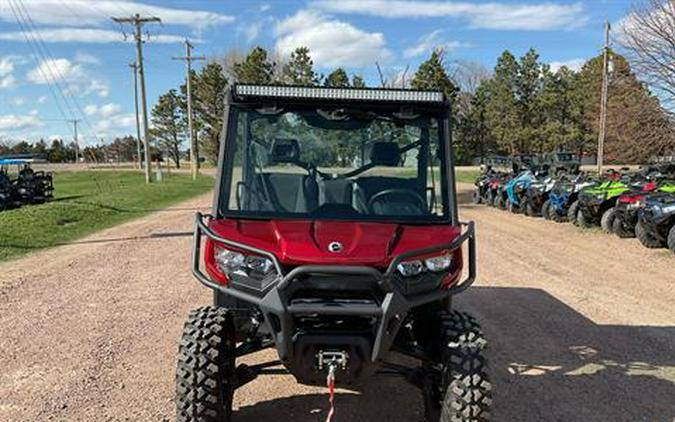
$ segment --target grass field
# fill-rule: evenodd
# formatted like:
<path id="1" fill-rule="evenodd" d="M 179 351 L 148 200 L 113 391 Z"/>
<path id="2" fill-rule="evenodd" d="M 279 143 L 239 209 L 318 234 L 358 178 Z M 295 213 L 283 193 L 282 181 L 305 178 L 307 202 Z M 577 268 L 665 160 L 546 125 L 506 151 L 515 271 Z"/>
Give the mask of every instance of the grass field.
<path id="1" fill-rule="evenodd" d="M 145 185 L 142 173 L 126 171 L 115 172 L 109 171 L 85 171 L 57 173 L 54 178 L 54 201 L 39 205 L 28 205 L 18 209 L 0 212 L 0 261 L 5 260 L 35 250 L 69 242 L 91 233 L 152 212 L 189 198 L 209 191 L 214 185 L 213 177 L 204 176 L 193 182 L 189 175 L 164 175 L 164 182 Z"/>

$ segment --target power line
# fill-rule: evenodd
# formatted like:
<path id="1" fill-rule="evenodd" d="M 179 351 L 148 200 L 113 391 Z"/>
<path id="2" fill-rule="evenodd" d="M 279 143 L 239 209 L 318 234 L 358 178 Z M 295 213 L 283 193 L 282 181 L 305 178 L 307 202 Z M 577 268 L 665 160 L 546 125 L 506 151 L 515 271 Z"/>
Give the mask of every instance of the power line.
<path id="1" fill-rule="evenodd" d="M 174 60 L 181 60 L 186 62 L 186 81 L 187 101 L 188 123 L 188 129 L 190 141 L 190 154 L 192 174 L 193 179 L 196 179 L 199 173 L 199 154 L 197 142 L 195 139 L 193 125 L 192 99 L 191 88 L 191 67 L 192 61 L 201 60 L 205 60 L 205 57 L 201 56 L 192 56 L 193 45 L 192 45 L 187 38 L 184 43 L 185 44 L 186 52 L 185 56 L 181 57 L 173 57 Z"/>
<path id="2" fill-rule="evenodd" d="M 131 24 L 134 28 L 134 37 L 136 44 L 136 64 L 138 67 L 138 73 L 141 95 L 142 114 L 144 142 L 145 156 L 145 175 L 146 183 L 151 183 L 150 164 L 149 137 L 145 83 L 144 70 L 143 66 L 142 39 L 142 26 L 148 23 L 162 23 L 158 17 L 142 17 L 139 13 L 129 17 L 112 18 L 113 21 L 120 24 Z"/>

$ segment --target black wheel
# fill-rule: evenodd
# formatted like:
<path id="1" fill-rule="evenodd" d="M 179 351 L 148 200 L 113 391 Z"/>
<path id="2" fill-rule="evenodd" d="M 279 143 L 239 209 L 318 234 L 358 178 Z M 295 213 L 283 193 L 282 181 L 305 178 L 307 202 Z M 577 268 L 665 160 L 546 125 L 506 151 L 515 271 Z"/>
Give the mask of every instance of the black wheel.
<path id="1" fill-rule="evenodd" d="M 553 206 L 549 206 L 549 219 L 556 222 L 557 223 L 562 223 L 567 221 L 566 219 L 566 215 L 564 216 L 559 213 Z"/>
<path id="2" fill-rule="evenodd" d="M 480 422 L 488 420 L 491 403 L 491 385 L 487 372 L 487 363 L 483 354 L 487 344 L 477 321 L 467 313 L 455 312 L 441 314 L 441 332 L 438 354 L 438 369 L 426 377 L 423 390 L 425 406 L 425 418 L 427 422 Z"/>
<path id="3" fill-rule="evenodd" d="M 472 198 L 473 203 L 476 204 L 480 204 L 482 201 L 482 199 L 478 190 L 474 190 Z"/>
<path id="4" fill-rule="evenodd" d="M 612 233 L 613 224 L 617 216 L 617 212 L 616 208 L 612 207 L 604 212 L 601 219 L 601 226 L 603 230 L 607 233 Z"/>
<path id="5" fill-rule="evenodd" d="M 617 216 L 613 222 L 612 231 L 616 235 L 621 238 L 631 238 L 635 237 L 635 229 L 625 222 L 624 218 L 621 216 Z"/>
<path id="6" fill-rule="evenodd" d="M 643 223 L 640 220 L 636 225 L 635 230 L 636 236 L 643 246 L 651 249 L 660 248 L 665 246 L 663 242 L 648 232 L 644 227 Z"/>
<path id="7" fill-rule="evenodd" d="M 567 217 L 568 221 L 570 221 L 575 225 L 577 225 L 577 219 L 579 211 L 579 201 L 577 200 L 572 203 L 567 211 Z"/>
<path id="8" fill-rule="evenodd" d="M 582 228 L 588 228 L 592 227 L 592 223 L 584 213 L 584 212 L 580 210 L 577 212 L 576 225 Z"/>
<path id="9" fill-rule="evenodd" d="M 674 253 L 675 253 L 675 225 L 670 229 L 669 234 L 667 240 L 667 244 L 670 250 Z"/>
<path id="10" fill-rule="evenodd" d="M 529 200 L 526 204 L 525 210 L 525 214 L 530 217 L 537 217 L 540 215 Z"/>
<path id="11" fill-rule="evenodd" d="M 550 211 L 551 205 L 549 200 L 547 200 L 543 203 L 541 212 L 544 219 L 546 220 L 550 220 Z"/>
<path id="12" fill-rule="evenodd" d="M 234 389 L 235 361 L 234 327 L 230 316 L 225 308 L 213 307 L 204 307 L 192 311 L 185 323 L 179 349 L 176 373 L 176 422 L 230 422 Z"/>

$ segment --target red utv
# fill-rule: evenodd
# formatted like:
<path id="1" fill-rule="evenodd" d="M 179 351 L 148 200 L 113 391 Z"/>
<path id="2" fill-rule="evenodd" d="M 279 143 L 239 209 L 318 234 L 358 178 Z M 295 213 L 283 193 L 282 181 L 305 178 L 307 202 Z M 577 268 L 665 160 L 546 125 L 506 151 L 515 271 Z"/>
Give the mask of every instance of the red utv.
<path id="1" fill-rule="evenodd" d="M 486 344 L 476 319 L 451 307 L 453 296 L 467 289 L 476 278 L 474 224 L 458 221 L 450 131 L 450 107 L 443 93 L 425 91 L 236 85 L 228 91 L 214 203 L 211 215 L 196 215 L 192 269 L 198 281 L 214 291 L 214 304 L 192 311 L 185 325 L 179 351 L 176 378 L 177 421 L 233 421 L 232 402 L 235 390 L 260 375 L 283 368 L 304 384 L 324 384 L 328 375 L 357 389 L 363 380 L 381 374 L 400 375 L 421 389 L 427 421 L 482 421 L 487 417 L 491 394 L 483 353 Z M 269 348 L 276 348 L 278 361 L 252 366 L 237 363 L 237 358 Z M 396 354 L 407 356 L 417 364 L 408 366 L 393 362 Z M 468 249 L 468 275 L 463 279 L 465 243 Z"/>

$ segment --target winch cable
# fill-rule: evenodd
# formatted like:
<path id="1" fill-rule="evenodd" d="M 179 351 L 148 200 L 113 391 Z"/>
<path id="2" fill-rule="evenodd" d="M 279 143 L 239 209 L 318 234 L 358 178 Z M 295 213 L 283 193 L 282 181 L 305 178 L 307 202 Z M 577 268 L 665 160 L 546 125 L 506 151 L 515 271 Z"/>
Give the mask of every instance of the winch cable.
<path id="1" fill-rule="evenodd" d="M 335 375 L 337 368 L 337 364 L 334 360 L 333 362 L 329 364 L 327 379 L 327 386 L 329 393 L 329 400 L 330 408 L 325 422 L 331 422 L 332 418 L 335 413 L 335 407 L 334 403 L 335 395 Z"/>

